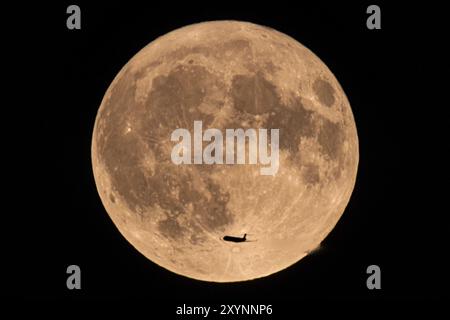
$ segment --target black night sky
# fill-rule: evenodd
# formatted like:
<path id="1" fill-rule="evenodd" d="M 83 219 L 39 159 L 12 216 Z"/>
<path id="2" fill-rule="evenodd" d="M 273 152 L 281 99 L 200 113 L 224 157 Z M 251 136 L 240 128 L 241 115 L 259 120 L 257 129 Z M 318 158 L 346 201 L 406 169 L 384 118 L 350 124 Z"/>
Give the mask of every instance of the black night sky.
<path id="1" fill-rule="evenodd" d="M 433 106 L 426 92 L 433 90 L 427 62 L 434 41 L 425 26 L 414 24 L 420 12 L 382 4 L 382 30 L 366 29 L 366 7 L 373 3 L 349 4 L 332 4 L 295 1 L 296 6 L 280 3 L 254 6 L 213 1 L 200 5 L 187 2 L 183 5 L 132 4 L 126 1 L 119 3 L 106 2 L 102 5 L 78 3 L 82 11 L 82 29 L 70 31 L 66 27 L 66 8 L 70 3 L 48 4 L 22 15 L 32 26 L 21 29 L 9 54 L 17 58 L 31 60 L 33 71 L 27 81 L 20 80 L 23 91 L 17 91 L 26 119 L 19 124 L 31 130 L 19 137 L 18 152 L 27 154 L 15 164 L 34 163 L 20 179 L 28 187 L 14 189 L 22 194 L 13 202 L 14 227 L 4 227 L 9 238 L 21 231 L 20 241 L 6 241 L 14 257 L 2 265 L 8 269 L 4 294 L 30 299 L 42 298 L 75 300 L 111 298 L 144 299 L 162 314 L 172 316 L 176 305 L 186 303 L 265 303 L 284 306 L 283 313 L 306 301 L 333 300 L 381 301 L 386 300 L 432 299 L 444 296 L 444 239 L 443 210 L 437 209 L 434 201 L 425 200 L 426 194 L 436 196 L 434 184 L 424 182 L 430 173 L 429 157 L 436 156 L 433 145 L 423 132 L 439 133 L 430 123 Z M 131 246 L 119 233 L 105 211 L 96 190 L 90 159 L 91 139 L 95 116 L 103 96 L 115 75 L 133 55 L 155 38 L 177 28 L 197 22 L 221 19 L 241 20 L 269 26 L 293 37 L 310 49 L 331 69 L 346 93 L 352 107 L 359 135 L 360 159 L 356 186 L 344 215 L 323 243 L 323 249 L 285 270 L 269 277 L 241 283 L 223 284 L 206 283 L 176 275 L 152 263 Z M 80 265 L 82 272 L 82 289 L 70 291 L 66 287 L 66 267 L 72 264 Z M 371 263 L 381 267 L 381 290 L 368 290 L 366 269 Z M 436 8 L 422 11 L 432 21 Z M 20 22 L 9 26 L 18 32 Z"/>

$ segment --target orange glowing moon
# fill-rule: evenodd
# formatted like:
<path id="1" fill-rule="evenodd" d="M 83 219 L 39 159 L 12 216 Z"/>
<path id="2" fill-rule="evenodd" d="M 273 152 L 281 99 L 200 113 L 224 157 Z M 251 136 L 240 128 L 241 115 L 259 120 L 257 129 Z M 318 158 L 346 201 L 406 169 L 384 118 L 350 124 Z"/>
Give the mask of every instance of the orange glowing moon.
<path id="1" fill-rule="evenodd" d="M 303 45 L 286 35 L 269 28 L 245 22 L 218 21 L 191 25 L 171 32 L 153 41 L 139 52 L 123 67 L 106 92 L 96 118 L 92 141 L 92 163 L 97 188 L 104 206 L 120 232 L 135 248 L 153 262 L 178 274 L 201 280 L 219 282 L 242 281 L 267 276 L 294 264 L 318 246 L 336 224 L 347 204 L 355 184 L 359 156 L 356 126 L 348 100 L 335 77 L 322 61 Z M 173 143 L 169 137 L 175 128 L 192 128 L 194 120 L 201 120 L 205 128 L 280 128 L 280 153 L 279 170 L 275 176 L 260 175 L 258 165 L 175 165 L 170 158 Z M 221 240 L 224 235 L 242 236 L 246 232 L 254 242 L 232 243 Z"/>

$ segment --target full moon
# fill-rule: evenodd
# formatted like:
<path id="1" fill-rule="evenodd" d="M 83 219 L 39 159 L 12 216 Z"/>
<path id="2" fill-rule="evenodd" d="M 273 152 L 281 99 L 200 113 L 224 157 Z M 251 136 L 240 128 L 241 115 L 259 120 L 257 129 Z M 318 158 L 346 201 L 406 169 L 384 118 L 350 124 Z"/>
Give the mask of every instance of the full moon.
<path id="1" fill-rule="evenodd" d="M 122 235 L 141 253 L 151 261 L 177 274 L 204 281 L 225 282 L 243 281 L 268 276 L 294 264 L 318 247 L 343 214 L 355 184 L 359 157 L 357 131 L 350 105 L 344 92 L 334 75 L 314 53 L 292 38 L 271 28 L 245 22 L 231 21 L 214 21 L 190 25 L 173 31 L 153 41 L 136 54 L 119 72 L 105 94 L 96 117 L 92 141 L 92 163 L 96 185 L 104 207 Z M 174 164 L 170 156 L 175 143 L 171 138 L 172 132 L 179 128 L 194 131 L 194 121 L 202 121 L 203 129 L 216 128 L 223 132 L 227 129 L 279 129 L 279 167 L 275 175 L 260 175 L 261 164 Z M 239 237 L 245 234 L 247 241 L 237 243 L 222 240 L 225 235 Z"/>

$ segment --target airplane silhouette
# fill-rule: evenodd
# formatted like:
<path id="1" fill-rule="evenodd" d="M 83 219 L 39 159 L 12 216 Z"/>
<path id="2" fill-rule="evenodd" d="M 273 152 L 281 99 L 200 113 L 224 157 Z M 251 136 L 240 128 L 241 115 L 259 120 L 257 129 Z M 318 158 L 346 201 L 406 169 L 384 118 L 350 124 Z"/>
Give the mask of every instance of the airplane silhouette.
<path id="1" fill-rule="evenodd" d="M 245 235 L 242 237 L 226 236 L 223 237 L 223 239 L 224 241 L 237 242 L 237 243 L 242 242 L 253 242 L 246 239 L 247 234 L 243 234 Z M 254 239 L 253 241 L 255 241 Z"/>

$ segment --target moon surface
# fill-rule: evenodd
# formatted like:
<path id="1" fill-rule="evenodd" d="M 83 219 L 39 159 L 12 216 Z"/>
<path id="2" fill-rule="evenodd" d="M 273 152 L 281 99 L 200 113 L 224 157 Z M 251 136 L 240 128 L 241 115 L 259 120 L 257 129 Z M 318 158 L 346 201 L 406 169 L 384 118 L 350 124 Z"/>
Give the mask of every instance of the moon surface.
<path id="1" fill-rule="evenodd" d="M 273 29 L 245 22 L 231 21 L 213 21 L 186 26 L 169 33 L 153 41 L 135 55 L 120 71 L 105 94 L 96 118 L 92 141 L 92 163 L 97 188 L 103 204 L 118 230 L 135 248 L 153 262 L 177 274 L 204 281 L 223 282 L 243 281 L 273 274 L 297 262 L 318 246 L 333 228 L 343 213 L 354 187 L 359 157 L 357 132 L 350 105 L 340 85 L 332 73 L 318 57 L 294 39 Z M 258 164 L 220 165 L 176 165 L 171 160 L 171 133 L 178 128 L 186 128 L 193 133 L 193 123 L 198 120 L 203 121 L 203 129 L 254 128 L 279 129 L 279 168 L 276 175 L 260 175 Z M 234 243 L 221 240 L 224 235 L 241 236 L 245 233 L 251 242 Z"/>

